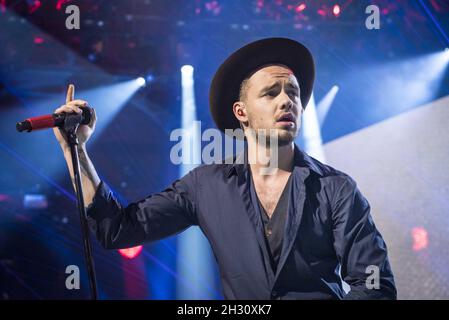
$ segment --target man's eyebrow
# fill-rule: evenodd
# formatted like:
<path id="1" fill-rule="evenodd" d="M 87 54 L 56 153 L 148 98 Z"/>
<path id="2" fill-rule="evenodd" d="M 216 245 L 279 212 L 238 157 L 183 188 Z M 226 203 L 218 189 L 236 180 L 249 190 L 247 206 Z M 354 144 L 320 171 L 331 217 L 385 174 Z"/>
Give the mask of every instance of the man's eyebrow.
<path id="1" fill-rule="evenodd" d="M 297 84 L 290 82 L 285 85 L 288 86 L 297 90 L 299 90 L 299 86 Z"/>
<path id="2" fill-rule="evenodd" d="M 277 87 L 282 85 L 282 82 L 279 80 L 275 82 L 266 86 L 261 89 L 260 88 L 260 92 L 264 92 L 269 91 Z M 299 91 L 299 86 L 295 83 L 291 81 L 288 81 L 285 85 L 285 86 L 295 90 L 298 91 Z"/>
<path id="3" fill-rule="evenodd" d="M 268 91 L 275 88 L 275 87 L 280 85 L 280 82 L 278 81 L 274 83 L 265 87 L 260 90 L 261 92 L 266 91 Z M 289 82 L 286 85 L 286 86 L 294 89 L 299 91 L 299 87 L 295 83 Z"/>
<path id="4" fill-rule="evenodd" d="M 277 86 L 279 86 L 279 82 L 276 82 L 272 84 L 264 87 L 259 91 L 268 91 L 275 88 Z"/>

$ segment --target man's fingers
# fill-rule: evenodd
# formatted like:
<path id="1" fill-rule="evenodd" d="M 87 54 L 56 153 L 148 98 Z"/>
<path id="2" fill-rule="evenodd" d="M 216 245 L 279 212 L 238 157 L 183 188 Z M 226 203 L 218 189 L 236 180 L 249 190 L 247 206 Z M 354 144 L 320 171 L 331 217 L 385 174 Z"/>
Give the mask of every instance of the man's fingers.
<path id="1" fill-rule="evenodd" d="M 74 100 L 74 93 L 75 89 L 73 84 L 69 84 L 66 97 L 66 103 L 70 103 L 69 102 Z"/>
<path id="2" fill-rule="evenodd" d="M 94 108 L 92 108 L 92 115 L 90 123 L 87 125 L 92 128 L 93 128 L 93 127 L 96 123 L 96 118 L 97 120 L 96 113 L 96 112 Z"/>
<path id="3" fill-rule="evenodd" d="M 67 105 L 63 105 L 55 110 L 54 113 L 64 113 L 62 112 L 71 113 L 75 112 L 77 113 L 81 113 L 82 111 L 79 106 L 72 104 L 65 104 Z"/>
<path id="4" fill-rule="evenodd" d="M 58 113 L 71 110 L 74 109 L 72 110 L 78 111 L 78 109 L 83 107 L 87 107 L 88 105 L 87 101 L 81 100 L 74 100 L 56 109 L 55 113 Z M 66 107 L 64 106 L 68 107 L 67 109 L 63 110 L 63 107 Z"/>
<path id="5" fill-rule="evenodd" d="M 65 104 L 70 105 L 75 105 L 83 107 L 83 106 L 87 106 L 87 101 L 79 99 L 71 101 Z"/>

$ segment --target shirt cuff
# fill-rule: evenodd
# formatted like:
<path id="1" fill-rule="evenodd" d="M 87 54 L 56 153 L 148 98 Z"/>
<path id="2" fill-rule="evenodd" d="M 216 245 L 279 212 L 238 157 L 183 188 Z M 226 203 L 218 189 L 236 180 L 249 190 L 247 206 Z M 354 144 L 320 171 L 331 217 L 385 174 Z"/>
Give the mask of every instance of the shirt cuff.
<path id="1" fill-rule="evenodd" d="M 96 220 L 101 220 L 107 217 L 112 197 L 112 192 L 107 184 L 101 181 L 95 193 L 92 201 L 86 209 L 86 213 L 87 217 Z"/>

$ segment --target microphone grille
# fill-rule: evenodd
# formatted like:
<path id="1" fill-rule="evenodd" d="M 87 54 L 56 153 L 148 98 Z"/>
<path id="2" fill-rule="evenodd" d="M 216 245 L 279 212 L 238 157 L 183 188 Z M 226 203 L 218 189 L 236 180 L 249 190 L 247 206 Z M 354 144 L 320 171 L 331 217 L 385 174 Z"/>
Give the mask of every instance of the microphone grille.
<path id="1" fill-rule="evenodd" d="M 30 132 L 32 128 L 31 127 L 31 123 L 28 121 L 23 121 L 21 122 L 17 122 L 16 125 L 16 130 L 19 132 L 27 131 Z"/>

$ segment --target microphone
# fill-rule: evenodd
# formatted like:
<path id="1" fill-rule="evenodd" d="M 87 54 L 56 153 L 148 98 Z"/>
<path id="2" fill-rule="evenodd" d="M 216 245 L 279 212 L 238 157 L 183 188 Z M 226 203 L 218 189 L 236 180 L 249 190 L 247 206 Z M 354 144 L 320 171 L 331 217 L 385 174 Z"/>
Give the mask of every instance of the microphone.
<path id="1" fill-rule="evenodd" d="M 29 118 L 23 121 L 16 124 L 16 128 L 19 133 L 24 131 L 31 132 L 31 131 L 63 126 L 67 118 L 72 117 L 80 117 L 79 122 L 84 125 L 86 125 L 90 123 L 92 116 L 92 109 L 89 107 L 81 107 L 82 112 L 81 114 L 73 113 L 67 113 L 65 112 L 56 114 L 52 114 L 40 116 Z"/>

